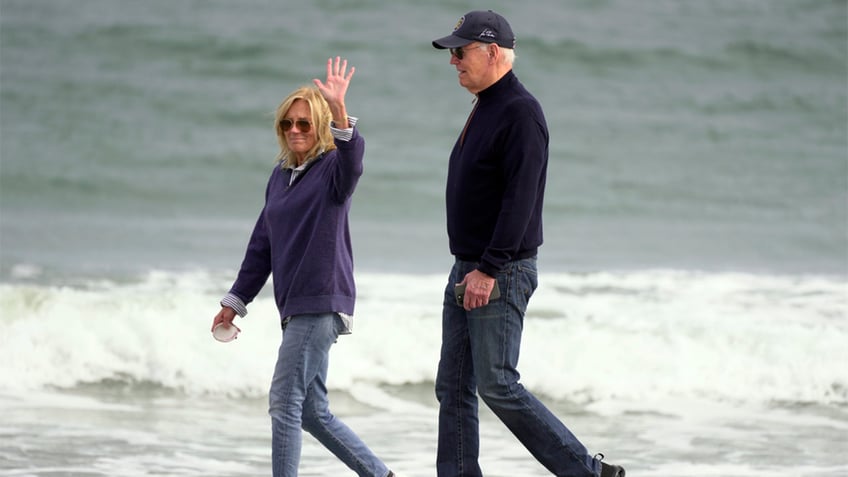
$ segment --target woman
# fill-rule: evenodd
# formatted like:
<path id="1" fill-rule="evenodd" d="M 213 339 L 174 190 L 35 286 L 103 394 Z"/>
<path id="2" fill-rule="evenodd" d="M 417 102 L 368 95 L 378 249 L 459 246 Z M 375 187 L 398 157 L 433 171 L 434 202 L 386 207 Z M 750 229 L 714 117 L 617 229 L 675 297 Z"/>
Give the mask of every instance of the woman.
<path id="1" fill-rule="evenodd" d="M 245 316 L 247 306 L 263 287 L 269 275 L 273 275 L 274 293 L 282 322 L 283 337 L 270 390 L 269 413 L 272 419 L 272 464 L 274 477 L 297 476 L 302 440 L 301 428 L 307 431 L 360 476 L 385 477 L 394 475 L 349 428 L 329 413 L 326 383 L 329 349 L 339 335 L 351 333 L 355 296 L 352 253 L 348 217 L 352 195 L 363 170 L 364 141 L 355 127 L 356 118 L 347 116 L 344 99 L 355 68 L 347 69 L 347 60 L 328 60 L 326 82 L 314 79 L 315 87 L 302 87 L 290 94 L 276 110 L 275 127 L 280 147 L 279 166 L 274 169 L 267 185 L 264 205 L 252 234 L 236 281 L 221 303 L 221 311 L 214 317 L 212 326 L 231 326 L 235 315 Z"/>

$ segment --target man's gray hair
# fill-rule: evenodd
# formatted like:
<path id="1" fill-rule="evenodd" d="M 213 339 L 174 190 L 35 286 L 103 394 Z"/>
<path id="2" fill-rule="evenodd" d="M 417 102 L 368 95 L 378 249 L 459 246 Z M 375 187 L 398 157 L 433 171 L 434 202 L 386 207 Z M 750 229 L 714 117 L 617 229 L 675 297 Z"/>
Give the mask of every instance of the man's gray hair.
<path id="1" fill-rule="evenodd" d="M 500 48 L 502 55 L 501 62 L 510 65 L 514 63 L 516 56 L 514 49 Z"/>

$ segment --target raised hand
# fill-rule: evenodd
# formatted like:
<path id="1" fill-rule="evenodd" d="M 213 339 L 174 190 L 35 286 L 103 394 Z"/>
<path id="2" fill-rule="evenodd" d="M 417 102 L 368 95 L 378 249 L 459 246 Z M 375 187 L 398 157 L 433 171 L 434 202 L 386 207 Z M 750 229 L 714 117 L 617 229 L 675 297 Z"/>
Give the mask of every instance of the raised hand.
<path id="1" fill-rule="evenodd" d="M 354 66 L 347 70 L 347 60 L 337 56 L 334 61 L 331 57 L 327 62 L 327 77 L 325 82 L 321 82 L 318 78 L 312 80 L 330 106 L 335 121 L 342 121 L 347 122 L 344 99 L 351 79 L 355 71 Z"/>

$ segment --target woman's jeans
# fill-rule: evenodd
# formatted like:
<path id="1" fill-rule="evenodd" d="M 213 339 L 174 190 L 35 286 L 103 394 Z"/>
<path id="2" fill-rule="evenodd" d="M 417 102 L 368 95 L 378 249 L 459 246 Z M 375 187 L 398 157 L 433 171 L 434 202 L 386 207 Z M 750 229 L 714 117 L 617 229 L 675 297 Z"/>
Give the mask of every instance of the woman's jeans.
<path id="1" fill-rule="evenodd" d="M 387 477 L 389 470 L 356 435 L 343 423 L 332 415 L 329 410 L 326 384 L 329 349 L 336 340 L 342 325 L 341 320 L 336 313 L 293 316 L 285 327 L 270 391 L 270 413 L 272 425 L 272 464 L 274 477 L 296 477 L 301 454 L 302 428 L 311 434 L 331 452 L 360 476 L 375 477 Z"/>
<path id="2" fill-rule="evenodd" d="M 477 267 L 475 262 L 455 261 L 444 296 L 442 327 L 442 348 L 436 383 L 436 394 L 440 404 L 437 473 L 439 477 L 483 476 L 479 463 L 479 432 L 477 391 L 486 404 L 541 464 L 556 476 L 582 477 L 597 476 L 601 465 L 589 455 L 586 449 L 561 421 L 519 383 L 520 374 L 517 370 L 524 315 L 529 299 L 537 287 L 536 258 L 513 261 L 496 276 L 502 297 L 490 301 L 487 306 L 467 311 L 456 303 L 454 285 L 461 282 L 465 275 Z"/>

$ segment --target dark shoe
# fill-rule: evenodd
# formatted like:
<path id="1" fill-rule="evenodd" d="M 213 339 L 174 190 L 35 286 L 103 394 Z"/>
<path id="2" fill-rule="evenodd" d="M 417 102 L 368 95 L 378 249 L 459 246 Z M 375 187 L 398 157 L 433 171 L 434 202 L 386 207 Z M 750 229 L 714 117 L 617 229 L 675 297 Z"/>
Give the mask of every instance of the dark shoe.
<path id="1" fill-rule="evenodd" d="M 625 477 L 625 469 L 620 466 L 601 463 L 602 467 L 600 477 Z"/>
<path id="2" fill-rule="evenodd" d="M 596 460 L 600 461 L 601 467 L 600 477 L 625 477 L 625 470 L 623 467 L 616 465 L 612 465 L 601 462 L 605 456 L 600 453 L 594 456 Z"/>

